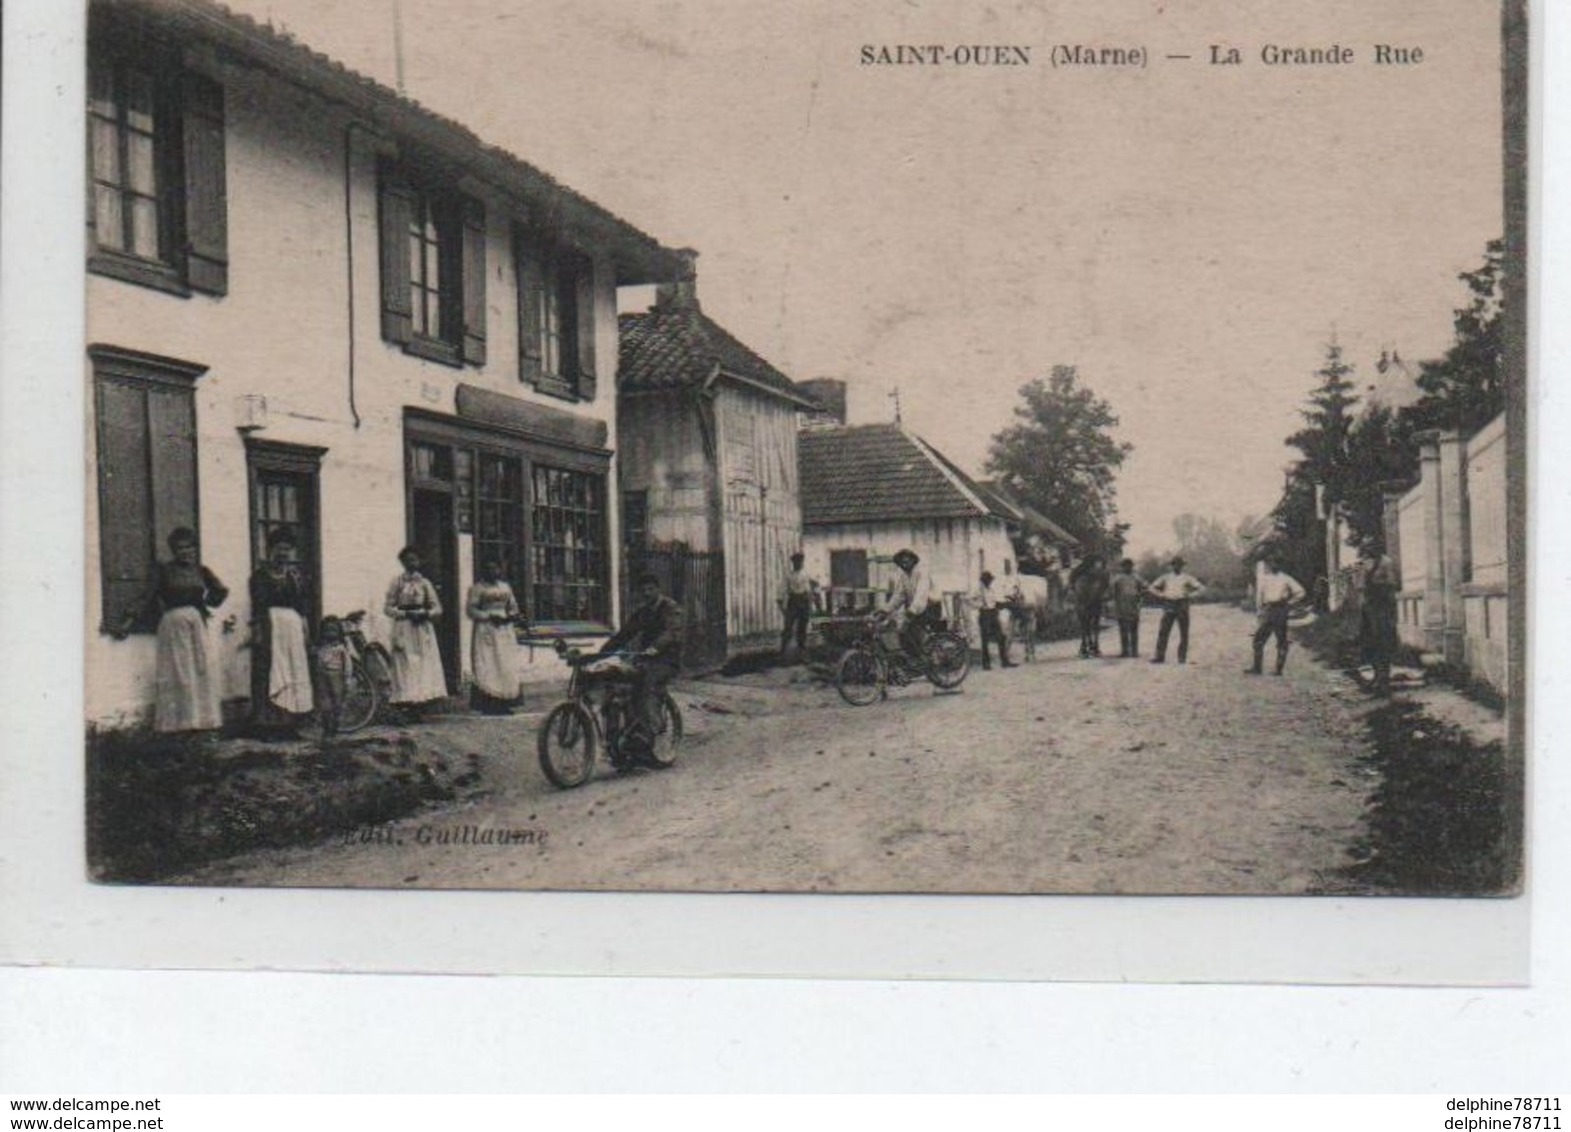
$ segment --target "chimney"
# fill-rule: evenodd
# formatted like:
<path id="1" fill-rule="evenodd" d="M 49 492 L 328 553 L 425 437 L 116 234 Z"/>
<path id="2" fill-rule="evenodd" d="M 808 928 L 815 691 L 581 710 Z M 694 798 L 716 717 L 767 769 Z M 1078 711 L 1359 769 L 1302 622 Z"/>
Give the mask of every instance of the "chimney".
<path id="1" fill-rule="evenodd" d="M 658 284 L 656 290 L 656 307 L 663 310 L 682 309 L 699 310 L 699 303 L 696 291 L 696 281 L 698 252 L 690 248 L 676 249 L 676 254 L 682 262 L 677 277 L 673 281 Z"/>
<path id="2" fill-rule="evenodd" d="M 844 380 L 826 377 L 822 377 L 803 381 L 797 383 L 799 388 L 824 406 L 822 412 L 813 414 L 816 421 L 843 425 L 847 423 L 847 384 Z"/>

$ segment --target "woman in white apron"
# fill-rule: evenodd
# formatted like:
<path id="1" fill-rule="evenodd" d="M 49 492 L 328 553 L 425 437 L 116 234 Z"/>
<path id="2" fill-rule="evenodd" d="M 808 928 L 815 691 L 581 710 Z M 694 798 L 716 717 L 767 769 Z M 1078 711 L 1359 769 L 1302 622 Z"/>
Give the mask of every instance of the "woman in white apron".
<path id="1" fill-rule="evenodd" d="M 391 651 L 393 678 L 391 701 L 415 712 L 420 705 L 445 698 L 448 693 L 438 642 L 433 623 L 444 612 L 435 588 L 420 571 L 420 556 L 413 547 L 407 547 L 398 555 L 404 571 L 392 581 L 387 592 L 384 611 L 391 620 Z"/>
<path id="2" fill-rule="evenodd" d="M 221 726 L 220 671 L 215 660 L 209 629 L 209 611 L 222 605 L 229 593 L 224 585 L 199 561 L 196 535 L 191 529 L 182 527 L 174 529 L 167 538 L 172 560 L 156 564 L 153 589 L 143 610 L 112 631 L 121 640 L 139 623 L 157 622 L 155 681 L 154 728 L 161 733 L 214 731 Z"/>
<path id="3" fill-rule="evenodd" d="M 306 576 L 296 562 L 296 548 L 290 536 L 278 533 L 269 545 L 269 558 L 257 568 L 250 580 L 252 615 L 251 723 L 257 728 L 295 730 L 314 709 L 313 687 L 308 658 L 307 612 L 310 608 L 310 587 Z"/>
<path id="4" fill-rule="evenodd" d="M 471 695 L 472 707 L 487 714 L 507 714 L 520 698 L 519 651 L 514 627 L 519 615 L 518 602 L 498 560 L 488 560 L 482 568 L 482 580 L 470 588 L 465 609 L 473 624 L 472 647 L 472 667 L 474 682 Z"/>

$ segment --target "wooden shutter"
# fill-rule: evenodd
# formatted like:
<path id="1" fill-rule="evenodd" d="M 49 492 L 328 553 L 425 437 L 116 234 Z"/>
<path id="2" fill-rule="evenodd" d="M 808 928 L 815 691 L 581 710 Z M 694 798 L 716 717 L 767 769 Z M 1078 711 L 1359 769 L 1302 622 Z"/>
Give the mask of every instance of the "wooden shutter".
<path id="1" fill-rule="evenodd" d="M 482 366 L 486 359 L 486 215 L 483 202 L 465 197 L 460 204 L 462 227 L 462 268 L 461 277 L 463 322 L 462 335 L 462 355 L 465 362 Z"/>
<path id="2" fill-rule="evenodd" d="M 538 388 L 542 377 L 541 334 L 541 313 L 545 280 L 542 257 L 536 244 L 520 229 L 515 234 L 514 246 L 517 265 L 518 321 L 520 340 L 520 381 Z"/>
<path id="3" fill-rule="evenodd" d="M 387 341 L 407 344 L 412 338 L 412 309 L 410 289 L 410 232 L 415 196 L 413 188 L 394 162 L 384 160 L 379 168 L 380 244 L 382 295 L 382 335 Z"/>
<path id="4" fill-rule="evenodd" d="M 224 94 L 221 84 L 205 76 L 187 72 L 181 75 L 180 86 L 183 138 L 185 265 L 186 282 L 192 289 L 218 295 L 227 293 L 228 259 Z"/>
<path id="5" fill-rule="evenodd" d="M 151 508 L 146 396 L 140 386 L 124 382 L 100 380 L 97 384 L 97 462 L 99 493 L 100 566 L 102 575 L 102 628 L 114 630 L 136 614 L 150 591 L 155 539 Z"/>
<path id="6" fill-rule="evenodd" d="M 578 396 L 585 401 L 594 401 L 597 393 L 597 378 L 595 336 L 595 273 L 593 261 L 587 257 L 578 257 L 577 262 L 574 319 L 576 325 L 578 376 Z"/>
<path id="7" fill-rule="evenodd" d="M 163 386 L 150 386 L 147 391 L 147 426 L 150 454 L 150 507 L 154 537 L 161 541 L 176 527 L 198 528 L 195 450 L 196 442 L 193 397 L 191 391 Z"/>

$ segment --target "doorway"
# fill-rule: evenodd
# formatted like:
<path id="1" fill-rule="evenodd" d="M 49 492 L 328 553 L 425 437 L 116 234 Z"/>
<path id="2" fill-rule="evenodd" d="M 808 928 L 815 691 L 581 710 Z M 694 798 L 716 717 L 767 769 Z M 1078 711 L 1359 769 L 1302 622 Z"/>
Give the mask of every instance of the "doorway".
<path id="1" fill-rule="evenodd" d="M 464 614 L 459 585 L 453 497 L 451 491 L 415 488 L 412 493 L 410 542 L 421 555 L 422 571 L 436 589 L 444 612 L 435 625 L 449 694 L 461 683 L 460 627 Z"/>

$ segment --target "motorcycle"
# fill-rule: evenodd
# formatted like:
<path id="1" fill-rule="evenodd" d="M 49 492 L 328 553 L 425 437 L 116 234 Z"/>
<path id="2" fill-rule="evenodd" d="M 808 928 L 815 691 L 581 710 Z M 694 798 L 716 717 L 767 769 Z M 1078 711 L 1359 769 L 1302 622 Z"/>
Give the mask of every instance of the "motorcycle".
<path id="1" fill-rule="evenodd" d="M 551 710 L 537 732 L 538 758 L 546 778 L 559 788 L 574 788 L 587 782 L 593 773 L 598 750 L 603 748 L 612 766 L 620 772 L 639 767 L 666 769 L 674 765 L 683 735 L 683 717 L 674 699 L 667 693 L 661 698 L 661 726 L 652 737 L 636 712 L 634 692 L 639 672 L 635 658 L 626 653 L 584 653 L 558 641 L 554 648 L 571 670 L 566 699 Z"/>

